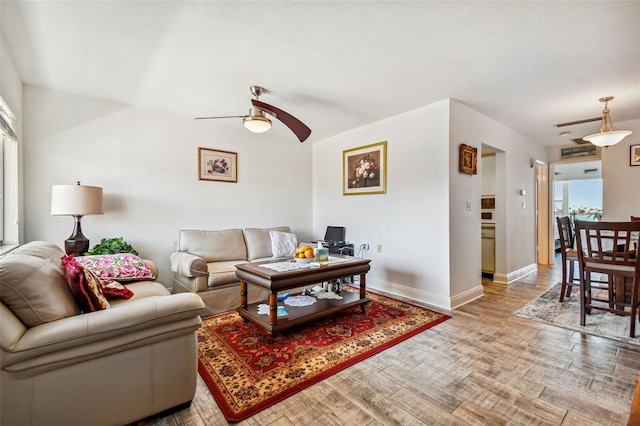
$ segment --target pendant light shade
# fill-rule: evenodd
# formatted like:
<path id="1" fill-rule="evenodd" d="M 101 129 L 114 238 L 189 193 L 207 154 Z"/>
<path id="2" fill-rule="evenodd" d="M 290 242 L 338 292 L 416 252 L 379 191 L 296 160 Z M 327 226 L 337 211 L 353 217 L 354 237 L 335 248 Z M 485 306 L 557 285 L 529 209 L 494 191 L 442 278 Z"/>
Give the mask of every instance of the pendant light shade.
<path id="1" fill-rule="evenodd" d="M 599 99 L 600 102 L 605 102 L 600 133 L 592 134 L 581 138 L 599 147 L 606 147 L 614 145 L 620 142 L 627 136 L 633 133 L 630 131 L 613 131 L 613 125 L 610 118 L 610 111 L 608 108 L 608 101 L 615 99 L 611 96 L 607 96 Z"/>
<path id="2" fill-rule="evenodd" d="M 607 132 L 602 132 L 583 137 L 583 139 L 597 146 L 602 147 L 606 147 L 617 144 L 624 139 L 624 138 L 633 133 L 630 131 L 611 131 Z"/>

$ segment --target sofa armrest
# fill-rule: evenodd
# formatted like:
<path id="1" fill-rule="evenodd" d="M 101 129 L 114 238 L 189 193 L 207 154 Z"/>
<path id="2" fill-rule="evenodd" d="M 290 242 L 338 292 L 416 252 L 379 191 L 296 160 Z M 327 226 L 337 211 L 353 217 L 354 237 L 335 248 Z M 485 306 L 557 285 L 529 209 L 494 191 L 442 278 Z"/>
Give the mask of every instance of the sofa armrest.
<path id="1" fill-rule="evenodd" d="M 70 317 L 36 326 L 26 330 L 19 341 L 11 347 L 2 347 L 4 366 L 46 354 L 63 351 L 82 346 L 90 347 L 95 344 L 108 345 L 110 341 L 117 342 L 120 336 L 133 335 L 137 332 L 143 332 L 148 330 L 150 334 L 154 334 L 153 329 L 161 330 L 164 324 L 178 323 L 183 320 L 196 318 L 204 312 L 205 304 L 198 294 L 184 293 L 166 296 L 155 296 L 131 301 L 113 308 Z"/>
<path id="2" fill-rule="evenodd" d="M 159 275 L 157 265 L 152 261 L 147 259 L 143 259 L 143 261 L 151 270 L 151 271 L 156 278 L 157 279 Z"/>
<path id="3" fill-rule="evenodd" d="M 177 274 L 188 277 L 205 276 L 209 274 L 207 263 L 203 258 L 184 252 L 174 252 L 170 258 L 171 270 Z"/>

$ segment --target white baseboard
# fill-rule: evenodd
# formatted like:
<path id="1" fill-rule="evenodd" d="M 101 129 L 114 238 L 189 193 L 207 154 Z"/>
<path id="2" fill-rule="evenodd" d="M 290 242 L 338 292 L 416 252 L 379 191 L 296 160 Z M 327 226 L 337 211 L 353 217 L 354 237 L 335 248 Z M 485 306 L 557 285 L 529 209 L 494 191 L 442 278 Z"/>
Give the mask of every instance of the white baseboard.
<path id="1" fill-rule="evenodd" d="M 452 309 L 456 309 L 481 297 L 484 296 L 484 289 L 482 285 L 479 285 L 467 291 L 452 297 L 451 300 Z"/>
<path id="2" fill-rule="evenodd" d="M 517 280 L 525 276 L 537 271 L 537 264 L 531 264 L 520 269 L 507 274 L 497 274 L 499 273 L 494 274 L 493 279 L 494 282 L 507 284 Z"/>
<path id="3" fill-rule="evenodd" d="M 479 298 L 485 294 L 482 285 L 476 287 L 461 294 L 452 297 L 448 297 L 422 290 L 408 287 L 399 284 L 368 277 L 367 282 L 367 288 L 393 297 L 397 297 L 421 305 L 433 306 L 435 308 L 443 309 L 449 311 Z"/>

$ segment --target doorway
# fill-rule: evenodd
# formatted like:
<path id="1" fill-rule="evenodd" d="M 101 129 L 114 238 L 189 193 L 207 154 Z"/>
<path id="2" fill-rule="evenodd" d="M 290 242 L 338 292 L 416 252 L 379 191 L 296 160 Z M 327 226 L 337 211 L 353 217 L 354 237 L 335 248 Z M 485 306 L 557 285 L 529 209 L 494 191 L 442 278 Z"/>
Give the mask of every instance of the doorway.
<path id="1" fill-rule="evenodd" d="M 498 278 L 504 280 L 506 276 L 506 221 L 506 152 L 486 144 L 481 144 L 481 165 L 480 169 L 481 185 L 480 213 L 481 217 L 481 240 L 482 276 L 492 279 Z"/>

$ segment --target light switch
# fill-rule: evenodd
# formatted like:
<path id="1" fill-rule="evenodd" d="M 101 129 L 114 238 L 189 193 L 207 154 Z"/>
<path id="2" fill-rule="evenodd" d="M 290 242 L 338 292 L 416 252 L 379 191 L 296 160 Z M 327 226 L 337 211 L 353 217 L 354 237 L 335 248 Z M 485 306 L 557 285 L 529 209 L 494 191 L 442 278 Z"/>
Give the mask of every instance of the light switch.
<path id="1" fill-rule="evenodd" d="M 466 203 L 466 209 L 467 211 L 471 211 L 471 202 L 467 200 Z"/>

